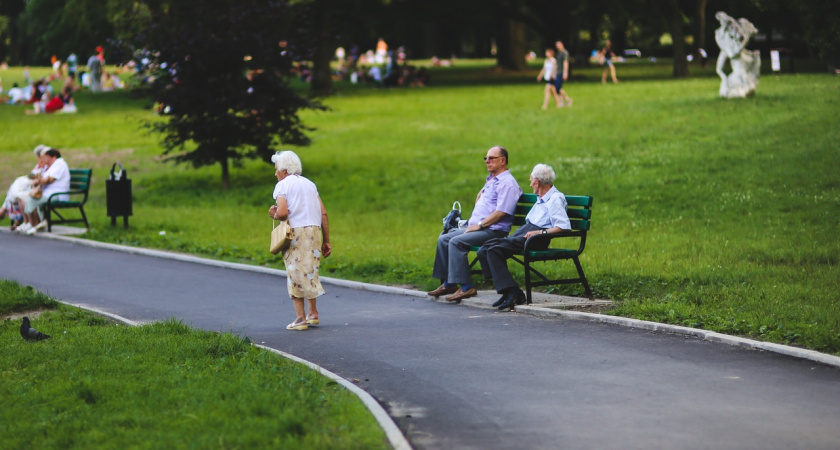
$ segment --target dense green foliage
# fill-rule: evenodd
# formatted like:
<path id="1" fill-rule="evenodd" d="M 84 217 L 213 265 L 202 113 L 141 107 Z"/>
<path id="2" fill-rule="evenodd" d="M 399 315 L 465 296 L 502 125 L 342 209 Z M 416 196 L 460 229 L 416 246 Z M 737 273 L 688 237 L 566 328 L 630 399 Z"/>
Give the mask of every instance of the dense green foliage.
<path id="1" fill-rule="evenodd" d="M 316 127 L 311 148 L 300 149 L 305 174 L 316 182 L 330 215 L 334 253 L 321 267 L 326 276 L 427 289 L 436 285 L 430 275 L 436 236 L 453 201 L 460 200 L 467 214 L 486 173 L 480 158 L 491 145 L 502 144 L 511 151 L 511 170 L 526 191 L 528 170 L 541 161 L 555 167 L 561 192 L 594 196 L 593 227 L 582 263 L 598 297 L 619 301 L 615 314 L 693 326 L 840 353 L 840 322 L 837 225 L 840 221 L 840 185 L 837 178 L 840 104 L 840 78 L 822 74 L 763 76 L 755 98 L 728 101 L 717 98 L 719 80 L 707 69 L 692 68 L 697 78 L 669 81 L 670 65 L 619 65 L 619 85 L 600 85 L 600 68 L 578 68 L 566 88 L 575 101 L 573 108 L 541 111 L 542 85 L 532 81 L 536 74 L 495 74 L 463 61 L 455 68 L 434 70 L 430 89 L 380 90 L 341 86 L 340 94 L 326 101 L 333 111 L 304 114 L 303 122 Z M 95 181 L 89 209 L 92 220 L 91 239 L 175 250 L 246 263 L 281 267 L 281 261 L 267 252 L 273 168 L 257 161 L 233 172 L 231 191 L 218 188 L 216 168 L 195 170 L 158 164 L 155 141 L 137 131 L 137 119 L 152 114 L 119 95 L 88 97 L 79 95 L 79 115 L 25 118 L 19 109 L 0 107 L 0 119 L 17 131 L 0 149 L 22 172 L 31 166 L 31 148 L 42 142 L 64 148 L 71 166 L 93 166 Z M 104 173 L 115 159 L 125 163 L 135 184 L 135 213 L 128 231 L 110 227 L 104 205 Z M 579 295 L 581 288 L 571 285 L 557 292 Z"/>
<path id="2" fill-rule="evenodd" d="M 388 448 L 383 433 L 359 400 L 341 386 L 304 366 L 251 346 L 247 340 L 233 335 L 194 330 L 175 320 L 136 327 L 122 326 L 75 308 L 63 306 L 32 319 L 33 326 L 53 337 L 47 341 L 26 342 L 18 334 L 20 319 L 0 321 L 4 371 L 0 372 L 0 396 L 5 400 L 0 416 L 0 440 L 5 448 L 117 448 L 126 447 L 213 448 Z M 0 282 L 0 314 L 10 313 L 9 298 L 32 297 L 33 290 L 13 282 Z"/>

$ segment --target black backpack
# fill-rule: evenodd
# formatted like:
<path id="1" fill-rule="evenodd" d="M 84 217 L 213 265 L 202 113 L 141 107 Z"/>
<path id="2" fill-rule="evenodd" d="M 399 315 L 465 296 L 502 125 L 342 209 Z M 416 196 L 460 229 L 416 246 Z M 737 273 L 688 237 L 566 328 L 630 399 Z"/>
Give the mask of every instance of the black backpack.
<path id="1" fill-rule="evenodd" d="M 452 230 L 459 227 L 459 222 L 461 219 L 461 204 L 456 200 L 453 204 L 452 209 L 443 219 L 443 230 L 441 234 L 445 234 Z"/>

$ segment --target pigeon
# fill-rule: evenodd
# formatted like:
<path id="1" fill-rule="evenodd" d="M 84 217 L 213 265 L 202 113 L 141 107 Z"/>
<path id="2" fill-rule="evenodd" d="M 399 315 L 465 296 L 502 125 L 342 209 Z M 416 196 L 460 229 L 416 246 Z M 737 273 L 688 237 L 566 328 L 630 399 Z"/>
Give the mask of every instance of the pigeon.
<path id="1" fill-rule="evenodd" d="M 42 333 L 35 329 L 31 327 L 30 322 L 28 317 L 23 317 L 22 324 L 20 330 L 21 336 L 25 339 L 31 341 L 38 341 L 50 338 L 50 336 Z"/>

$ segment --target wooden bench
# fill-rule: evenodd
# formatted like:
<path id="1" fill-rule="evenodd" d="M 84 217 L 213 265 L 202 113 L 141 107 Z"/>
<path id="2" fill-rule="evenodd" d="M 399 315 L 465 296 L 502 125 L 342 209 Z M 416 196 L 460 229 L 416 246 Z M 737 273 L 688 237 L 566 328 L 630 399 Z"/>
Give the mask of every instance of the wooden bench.
<path id="1" fill-rule="evenodd" d="M 585 289 L 586 295 L 590 299 L 594 298 L 579 259 L 585 248 L 587 233 L 590 228 L 591 210 L 593 200 L 591 196 L 581 196 L 565 195 L 568 204 L 567 211 L 571 224 L 572 230 L 568 231 L 533 236 L 526 241 L 524 250 L 510 258 L 525 267 L 525 285 L 527 304 L 532 303 L 532 288 L 537 287 L 581 283 Z M 578 273 L 578 278 L 566 278 L 552 279 L 537 270 L 533 264 L 540 262 L 558 261 L 559 260 L 572 260 Z M 514 227 L 518 227 L 524 224 L 526 216 L 538 199 L 537 194 L 523 194 L 518 201 L 514 217 Z M 576 248 L 559 248 L 551 247 L 551 242 L 559 238 L 579 238 Z M 476 257 L 470 264 L 471 273 L 478 274 L 482 273 L 480 269 L 473 269 L 479 261 Z M 550 247 L 542 250 L 532 250 L 547 239 Z M 477 252 L 480 246 L 472 246 L 471 251 Z"/>
<path id="2" fill-rule="evenodd" d="M 45 220 L 47 220 L 47 229 L 51 232 L 52 225 L 57 224 L 84 222 L 86 228 L 90 228 L 83 207 L 87 200 L 92 177 L 92 169 L 70 169 L 70 191 L 55 193 L 51 194 L 45 206 Z M 81 214 L 81 218 L 66 218 L 59 213 L 59 209 L 77 208 Z M 58 196 L 70 194 L 70 200 L 66 201 L 58 200 Z M 58 219 L 52 218 L 54 214 Z"/>

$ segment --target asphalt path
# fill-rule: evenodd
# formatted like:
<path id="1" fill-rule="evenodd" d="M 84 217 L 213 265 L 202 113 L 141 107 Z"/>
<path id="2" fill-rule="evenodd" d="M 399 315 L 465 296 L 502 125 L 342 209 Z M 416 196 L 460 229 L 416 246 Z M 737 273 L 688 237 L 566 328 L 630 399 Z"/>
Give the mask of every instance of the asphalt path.
<path id="1" fill-rule="evenodd" d="M 322 326 L 301 333 L 284 330 L 294 316 L 282 276 L 90 247 L 60 240 L 0 233 L 0 277 L 32 286 L 60 300 L 101 310 L 140 322 L 176 318 L 201 329 L 239 333 L 259 343 L 315 363 L 355 383 L 379 401 L 415 448 L 540 449 L 726 448 L 731 449 L 840 449 L 840 369 L 820 363 L 683 336 L 606 324 L 495 311 L 436 302 L 413 296 L 325 284 L 327 294 L 318 299 Z"/>

